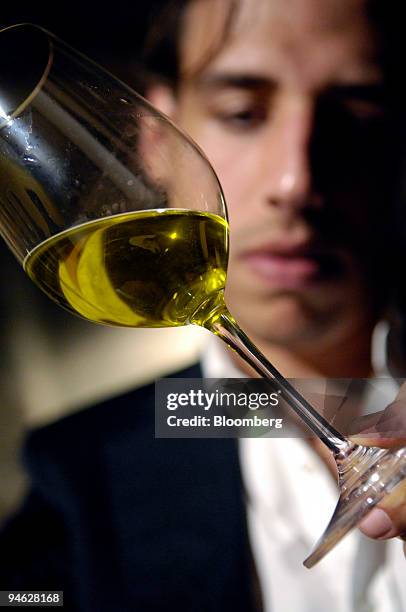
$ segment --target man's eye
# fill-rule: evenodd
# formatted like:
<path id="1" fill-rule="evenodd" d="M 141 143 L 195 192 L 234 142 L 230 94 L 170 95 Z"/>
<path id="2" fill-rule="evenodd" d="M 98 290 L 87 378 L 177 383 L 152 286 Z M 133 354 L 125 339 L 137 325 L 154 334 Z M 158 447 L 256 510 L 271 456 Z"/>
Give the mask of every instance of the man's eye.
<path id="1" fill-rule="evenodd" d="M 386 114 L 384 105 L 378 102 L 373 102 L 369 100 L 354 99 L 352 100 L 346 100 L 343 104 L 343 108 L 346 114 L 354 121 L 360 124 L 360 126 L 364 125 L 375 124 L 385 118 Z"/>
<path id="2" fill-rule="evenodd" d="M 258 127 L 266 120 L 267 114 L 264 109 L 254 108 L 244 109 L 233 111 L 217 111 L 215 115 L 218 121 L 228 127 L 242 130 L 247 129 L 252 129 Z"/>
<path id="3" fill-rule="evenodd" d="M 358 120 L 362 122 L 368 122 L 374 120 L 384 118 L 385 112 L 383 105 L 378 103 L 372 102 L 365 100 L 355 100 L 349 100 L 344 103 L 344 107 L 347 112 L 353 117 Z"/>

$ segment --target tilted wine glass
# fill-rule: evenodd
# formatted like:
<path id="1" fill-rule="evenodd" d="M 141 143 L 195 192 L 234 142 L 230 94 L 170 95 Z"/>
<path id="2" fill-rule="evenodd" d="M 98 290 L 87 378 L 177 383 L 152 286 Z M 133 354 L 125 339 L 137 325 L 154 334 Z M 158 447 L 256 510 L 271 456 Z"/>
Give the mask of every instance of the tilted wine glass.
<path id="1" fill-rule="evenodd" d="M 32 279 L 51 298 L 70 311 L 98 323 L 134 327 L 158 327 L 197 324 L 216 334 L 262 376 L 273 380 L 289 405 L 332 452 L 338 468 L 340 495 L 332 520 L 313 552 L 303 563 L 311 568 L 390 491 L 406 476 L 406 448 L 391 450 L 356 445 L 334 429 L 260 353 L 238 326 L 224 302 L 229 236 L 226 207 L 219 181 L 203 153 L 186 135 L 138 94 L 45 30 L 27 23 L 0 31 L 0 233 Z"/>

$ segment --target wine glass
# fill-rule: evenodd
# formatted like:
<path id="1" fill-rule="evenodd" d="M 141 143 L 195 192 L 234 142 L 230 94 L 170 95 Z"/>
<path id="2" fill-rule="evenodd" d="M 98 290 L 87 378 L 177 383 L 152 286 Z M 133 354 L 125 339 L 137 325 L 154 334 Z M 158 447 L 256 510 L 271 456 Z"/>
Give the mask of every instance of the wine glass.
<path id="1" fill-rule="evenodd" d="M 288 404 L 331 451 L 337 464 L 340 496 L 331 521 L 311 555 L 303 563 L 310 569 L 354 526 L 406 476 L 406 448 L 392 450 L 356 445 L 333 428 L 251 343 L 228 310 L 224 300 L 229 234 L 226 206 L 219 181 L 202 151 L 180 129 L 124 84 L 42 28 L 27 23 L 0 30 L 0 232 L 32 280 L 51 298 L 73 313 L 102 324 L 135 327 L 158 327 L 194 324 L 205 327 L 218 336 L 262 376 L 272 380 Z"/>

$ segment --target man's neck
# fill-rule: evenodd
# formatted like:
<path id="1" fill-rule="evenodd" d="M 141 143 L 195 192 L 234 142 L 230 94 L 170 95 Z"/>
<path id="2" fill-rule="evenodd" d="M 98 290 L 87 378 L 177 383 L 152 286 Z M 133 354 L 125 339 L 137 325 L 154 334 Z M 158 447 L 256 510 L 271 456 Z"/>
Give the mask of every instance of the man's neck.
<path id="1" fill-rule="evenodd" d="M 348 338 L 344 338 L 339 342 L 327 342 L 316 348 L 316 343 L 311 346 L 299 346 L 292 348 L 253 338 L 253 342 L 269 360 L 285 377 L 292 378 L 367 378 L 372 375 L 371 354 L 371 343 L 372 329 L 367 333 L 360 333 Z M 233 351 L 232 358 L 237 367 L 251 377 L 254 371 Z"/>

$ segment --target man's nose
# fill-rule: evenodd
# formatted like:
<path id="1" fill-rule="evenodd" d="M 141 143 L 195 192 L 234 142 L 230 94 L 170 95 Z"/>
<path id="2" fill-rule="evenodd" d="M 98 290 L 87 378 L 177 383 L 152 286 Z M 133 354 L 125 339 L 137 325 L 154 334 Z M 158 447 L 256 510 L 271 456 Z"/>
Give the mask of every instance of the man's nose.
<path id="1" fill-rule="evenodd" d="M 314 127 L 314 108 L 309 102 L 292 100 L 286 103 L 280 110 L 269 130 L 268 151 L 266 166 L 265 170 L 267 178 L 266 183 L 266 201 L 273 206 L 297 210 L 320 205 L 319 199 L 313 192 L 313 186 L 312 165 L 310 157 L 311 143 Z"/>

